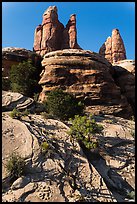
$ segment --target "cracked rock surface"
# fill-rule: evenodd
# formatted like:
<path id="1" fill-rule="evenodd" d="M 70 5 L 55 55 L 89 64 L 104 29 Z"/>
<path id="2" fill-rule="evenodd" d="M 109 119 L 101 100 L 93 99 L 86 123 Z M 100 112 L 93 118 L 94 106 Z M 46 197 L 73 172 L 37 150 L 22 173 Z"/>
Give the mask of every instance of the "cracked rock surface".
<path id="1" fill-rule="evenodd" d="M 127 197 L 128 192 L 134 191 L 135 185 L 134 136 L 134 121 L 127 120 L 112 116 L 96 116 L 96 121 L 104 126 L 102 135 L 95 135 L 99 140 L 99 151 L 96 153 L 88 151 L 88 152 L 75 141 L 72 142 L 70 136 L 68 136 L 67 131 L 70 127 L 59 121 L 51 119 L 44 119 L 43 116 L 31 114 L 19 120 L 10 118 L 9 112 L 2 112 L 2 163 L 3 161 L 2 170 L 3 187 L 4 189 L 2 196 L 3 202 L 59 202 L 74 202 L 82 200 L 89 202 L 115 202 L 130 201 Z M 18 152 L 28 163 L 28 170 L 27 175 L 18 179 L 11 184 L 8 180 L 8 175 L 5 166 L 7 160 L 12 152 Z M 41 149 L 41 144 L 45 141 L 49 144 L 49 148 L 47 152 L 43 153 Z"/>

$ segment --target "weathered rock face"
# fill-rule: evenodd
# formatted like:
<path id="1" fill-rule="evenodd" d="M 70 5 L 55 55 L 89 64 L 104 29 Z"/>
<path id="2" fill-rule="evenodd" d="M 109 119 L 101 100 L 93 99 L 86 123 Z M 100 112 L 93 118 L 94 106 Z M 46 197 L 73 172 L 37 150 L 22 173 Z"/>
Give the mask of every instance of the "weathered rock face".
<path id="1" fill-rule="evenodd" d="M 71 15 L 70 19 L 68 22 L 65 29 L 63 24 L 59 22 L 58 17 L 57 11 L 57 7 L 55 6 L 51 6 L 44 12 L 43 17 L 42 25 L 40 25 L 35 29 L 34 40 L 34 48 L 33 46 L 34 51 L 42 56 L 46 53 L 49 53 L 47 52 L 58 50 L 66 48 L 80 48 L 78 44 L 77 45 L 77 40 L 76 21 L 76 17 L 75 15 Z"/>
<path id="2" fill-rule="evenodd" d="M 107 114 L 113 114 L 119 116 L 126 117 L 130 117 L 132 114 L 132 110 L 125 97 L 121 94 L 120 89 L 115 83 L 112 77 L 111 72 L 112 65 L 105 59 L 100 55 L 96 53 L 90 51 L 86 51 L 77 49 L 63 49 L 65 50 L 56 51 L 48 53 L 44 56 L 42 63 L 44 69 L 41 74 L 41 78 L 39 82 L 43 89 L 39 96 L 39 100 L 42 101 L 46 99 L 46 94 L 50 91 L 56 87 L 60 87 L 66 91 L 72 93 L 83 100 L 84 100 L 85 104 L 87 107 L 87 111 L 89 111 L 96 114 L 100 112 Z"/>
<path id="3" fill-rule="evenodd" d="M 34 103 L 34 99 L 27 97 L 19 93 L 12 92 L 8 91 L 2 91 L 2 109 L 5 111 L 10 111 L 14 109 L 15 108 L 19 110 L 23 110 L 28 109 L 32 110 L 35 106 Z"/>
<path id="4" fill-rule="evenodd" d="M 40 115 L 31 115 L 31 114 L 20 121 L 9 117 L 8 113 L 2 113 L 2 174 L 3 188 L 5 192 L 2 193 L 2 198 L 3 202 L 72 202 L 79 201 L 82 199 L 87 202 L 119 202 L 130 201 L 126 198 L 128 192 L 134 191 L 135 187 L 135 147 L 133 133 L 135 130 L 135 122 L 116 117 L 110 116 L 106 116 L 102 117 L 98 116 L 95 118 L 98 123 L 102 124 L 104 128 L 102 134 L 93 135 L 99 139 L 99 147 L 98 154 L 96 155 L 89 151 L 87 156 L 85 150 L 84 152 L 76 140 L 72 142 L 72 138 L 66 133 L 70 128 L 60 121 L 49 119 L 45 119 Z M 28 164 L 27 174 L 23 177 L 19 178 L 12 184 L 7 182 L 8 176 L 5 166 L 10 156 L 14 152 L 16 152 L 22 156 Z M 44 155 L 41 150 L 41 143 L 45 141 L 49 143 L 49 149 Z"/>
<path id="5" fill-rule="evenodd" d="M 27 61 L 29 59 L 31 59 L 34 65 L 40 69 L 41 65 L 41 57 L 34 52 L 29 50 L 27 50 L 23 48 L 9 47 L 7 47 L 2 49 L 2 71 L 3 77 L 8 77 L 9 75 L 9 73 L 11 66 L 15 64 L 16 65 L 20 63 L 20 62 Z"/>
<path id="6" fill-rule="evenodd" d="M 114 63 L 113 62 L 113 66 L 118 66 L 122 67 L 134 75 L 135 75 L 135 60 L 131 60 L 125 59 L 127 60 L 121 60 Z"/>
<path id="7" fill-rule="evenodd" d="M 112 36 L 107 38 L 106 42 L 103 44 L 99 51 L 99 54 L 103 55 L 110 63 L 114 63 L 120 60 L 122 60 L 126 59 L 126 52 L 122 38 L 118 29 L 113 29 L 112 34 Z"/>
<path id="8" fill-rule="evenodd" d="M 116 83 L 120 88 L 121 89 L 121 93 L 126 97 L 132 108 L 134 113 L 135 113 L 135 61 L 133 60 L 122 60 L 115 63 L 114 63 L 112 68 L 113 70 L 113 77 Z"/>

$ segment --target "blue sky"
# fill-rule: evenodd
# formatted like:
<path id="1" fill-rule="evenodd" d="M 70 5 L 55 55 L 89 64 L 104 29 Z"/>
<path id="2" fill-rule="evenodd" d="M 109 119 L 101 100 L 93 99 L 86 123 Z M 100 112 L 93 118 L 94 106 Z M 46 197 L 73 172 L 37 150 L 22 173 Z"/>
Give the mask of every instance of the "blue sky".
<path id="1" fill-rule="evenodd" d="M 59 21 L 65 25 L 66 25 L 68 21 L 71 14 L 76 14 L 77 22 L 77 32 L 78 44 L 84 49 L 91 50 L 95 52 L 99 52 L 99 49 L 111 33 L 114 28 L 118 28 L 123 39 L 128 59 L 135 59 L 135 2 L 2 2 L 2 47 L 19 47 L 31 50 L 33 49 L 34 33 L 36 26 L 42 23 L 42 16 L 44 12 L 49 6 L 56 5 L 58 9 L 58 13 Z"/>

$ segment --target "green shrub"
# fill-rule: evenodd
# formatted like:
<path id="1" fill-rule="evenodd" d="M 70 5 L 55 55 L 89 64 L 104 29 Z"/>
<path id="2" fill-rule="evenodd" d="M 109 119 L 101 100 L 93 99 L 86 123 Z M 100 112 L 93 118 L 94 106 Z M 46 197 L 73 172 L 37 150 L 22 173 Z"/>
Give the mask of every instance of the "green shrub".
<path id="1" fill-rule="evenodd" d="M 98 142 L 97 141 L 93 141 L 93 134 L 101 132 L 103 127 L 102 126 L 97 124 L 95 120 L 95 118 L 94 120 L 90 114 L 90 117 L 84 116 L 82 116 L 76 115 L 75 118 L 70 120 L 72 123 L 72 124 L 69 131 L 68 130 L 68 134 L 72 136 L 72 137 L 77 139 L 79 141 L 77 142 L 82 142 L 86 148 L 90 149 L 95 148 L 98 146 Z"/>
<path id="2" fill-rule="evenodd" d="M 48 151 L 49 147 L 49 145 L 46 141 L 41 144 L 42 153 L 44 153 L 44 154 Z"/>
<path id="3" fill-rule="evenodd" d="M 130 199 L 135 199 L 135 191 L 134 190 L 132 191 L 127 193 L 127 197 Z"/>
<path id="4" fill-rule="evenodd" d="M 14 92 L 18 92 L 22 94 L 27 96 L 31 96 L 32 97 L 38 88 L 38 82 L 37 69 L 32 65 L 32 61 L 30 60 L 26 61 L 28 62 L 25 61 L 16 65 L 12 65 L 10 72 L 10 75 L 11 89 Z"/>
<path id="5" fill-rule="evenodd" d="M 12 118 L 19 119 L 21 118 L 21 112 L 15 108 L 10 112 L 10 115 Z"/>
<path id="6" fill-rule="evenodd" d="M 83 113 L 84 105 L 77 99 L 72 95 L 68 93 L 64 92 L 63 91 L 63 90 L 56 88 L 58 89 L 56 89 L 52 91 L 48 94 L 47 99 L 45 102 L 45 104 L 47 111 L 49 114 L 54 116 L 62 120 L 66 120 L 75 116 L 73 115 L 79 114 L 79 115 Z"/>
<path id="7" fill-rule="evenodd" d="M 12 180 L 16 180 L 18 178 L 23 175 L 25 175 L 26 169 L 26 164 L 24 158 L 23 158 L 20 156 L 16 154 L 12 154 L 10 157 L 10 158 L 7 163 L 6 166 L 7 172 L 8 170 L 9 175 Z"/>
<path id="8" fill-rule="evenodd" d="M 29 112 L 26 108 L 25 110 L 21 112 L 15 108 L 10 112 L 10 116 L 15 119 L 19 119 L 23 116 L 27 116 L 29 113 Z"/>

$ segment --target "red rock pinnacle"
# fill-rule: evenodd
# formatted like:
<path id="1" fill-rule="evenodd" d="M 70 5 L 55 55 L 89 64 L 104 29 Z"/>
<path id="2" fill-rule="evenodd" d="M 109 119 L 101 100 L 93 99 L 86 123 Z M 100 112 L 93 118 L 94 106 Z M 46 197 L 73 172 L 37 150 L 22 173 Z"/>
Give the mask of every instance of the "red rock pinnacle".
<path id="1" fill-rule="evenodd" d="M 78 44 L 77 45 L 77 40 L 76 21 L 76 16 L 75 14 L 71 15 L 67 25 L 65 29 L 64 26 L 62 23 L 60 23 L 58 19 L 57 8 L 56 6 L 51 6 L 44 12 L 43 17 L 42 25 L 40 25 L 35 29 L 34 40 L 34 48 L 33 46 L 34 51 L 42 56 L 46 53 L 49 53 L 47 52 L 58 50 L 66 48 L 70 49 L 71 48 L 80 48 Z"/>
<path id="2" fill-rule="evenodd" d="M 126 52 L 123 41 L 120 34 L 118 29 L 113 29 L 112 32 L 112 36 L 107 38 L 106 42 L 103 44 L 99 51 L 99 54 L 103 55 L 109 62 L 114 63 L 120 60 L 122 60 L 126 59 Z"/>

